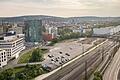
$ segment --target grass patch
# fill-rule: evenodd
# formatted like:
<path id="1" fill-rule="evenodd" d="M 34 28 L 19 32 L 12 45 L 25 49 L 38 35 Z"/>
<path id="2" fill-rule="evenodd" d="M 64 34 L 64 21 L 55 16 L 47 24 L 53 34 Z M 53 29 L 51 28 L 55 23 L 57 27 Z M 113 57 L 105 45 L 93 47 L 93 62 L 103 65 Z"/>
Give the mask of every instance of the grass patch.
<path id="1" fill-rule="evenodd" d="M 18 59 L 18 64 L 23 63 L 28 63 L 30 58 L 31 58 L 32 54 L 32 52 L 33 50 L 30 51 L 20 56 L 19 61 Z"/>
<path id="2" fill-rule="evenodd" d="M 25 67 L 17 67 L 13 69 L 13 72 L 16 74 L 17 73 L 25 70 Z"/>
<path id="3" fill-rule="evenodd" d="M 22 55 L 20 57 L 18 61 L 18 64 L 25 63 L 29 63 L 30 60 L 32 56 L 32 54 L 35 49 L 31 50 L 29 52 L 25 53 Z M 43 52 L 41 53 L 44 54 L 48 52 L 50 50 L 46 49 L 42 48 L 43 49 L 39 49 Z"/>

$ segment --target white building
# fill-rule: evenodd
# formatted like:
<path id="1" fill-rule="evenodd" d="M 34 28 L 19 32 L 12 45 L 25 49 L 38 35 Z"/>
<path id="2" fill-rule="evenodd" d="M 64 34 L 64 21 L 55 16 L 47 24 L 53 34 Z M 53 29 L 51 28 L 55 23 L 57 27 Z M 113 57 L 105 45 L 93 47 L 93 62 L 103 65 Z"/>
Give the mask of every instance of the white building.
<path id="1" fill-rule="evenodd" d="M 76 32 L 83 33 L 83 27 L 81 26 L 78 28 L 73 28 L 73 30 L 72 31 L 76 33 Z"/>
<path id="2" fill-rule="evenodd" d="M 109 27 L 105 27 L 107 28 L 94 28 L 93 30 L 93 34 L 98 35 L 109 35 L 111 30 L 111 28 Z"/>
<path id="3" fill-rule="evenodd" d="M 120 25 L 118 26 L 113 26 L 102 28 L 94 28 L 93 30 L 93 34 L 98 35 L 112 35 L 120 31 Z"/>
<path id="4" fill-rule="evenodd" d="M 6 51 L 8 60 L 9 60 L 15 57 L 16 58 L 18 58 L 20 52 L 24 49 L 25 49 L 24 42 L 24 35 L 22 34 L 16 34 L 18 35 L 7 36 L 0 40 L 0 49 L 2 49 Z"/>
<path id="5" fill-rule="evenodd" d="M 5 50 L 0 49 L 0 67 L 2 67 L 6 65 L 7 65 L 7 54 Z"/>
<path id="6" fill-rule="evenodd" d="M 48 27 L 50 28 L 46 29 L 48 33 L 48 34 L 52 34 L 52 38 L 56 38 L 58 34 L 58 28 L 56 27 Z"/>

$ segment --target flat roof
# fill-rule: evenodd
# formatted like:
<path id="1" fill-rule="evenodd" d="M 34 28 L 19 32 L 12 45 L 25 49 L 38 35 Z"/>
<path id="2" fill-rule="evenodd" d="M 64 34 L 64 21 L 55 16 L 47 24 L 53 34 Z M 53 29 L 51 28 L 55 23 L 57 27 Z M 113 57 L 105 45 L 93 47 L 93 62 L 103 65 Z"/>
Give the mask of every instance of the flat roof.
<path id="1" fill-rule="evenodd" d="M 17 35 L 9 36 L 5 36 L 3 40 L 0 40 L 0 42 L 12 42 L 17 40 L 25 36 L 23 35 L 25 34 L 19 34 Z"/>

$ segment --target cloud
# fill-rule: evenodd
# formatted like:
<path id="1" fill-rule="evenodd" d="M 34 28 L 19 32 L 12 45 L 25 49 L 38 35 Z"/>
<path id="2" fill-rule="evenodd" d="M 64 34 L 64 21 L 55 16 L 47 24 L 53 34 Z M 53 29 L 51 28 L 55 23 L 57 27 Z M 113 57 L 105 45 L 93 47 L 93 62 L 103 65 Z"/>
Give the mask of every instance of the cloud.
<path id="1" fill-rule="evenodd" d="M 120 6 L 119 3 L 120 5 L 120 0 L 0 0 L 0 8 L 2 11 L 1 13 L 0 11 L 0 16 L 12 16 L 16 15 L 33 14 L 45 14 L 49 15 L 66 16 L 73 16 L 88 15 L 92 15 L 107 16 L 107 15 L 110 16 L 120 16 L 120 9 L 119 11 Z"/>

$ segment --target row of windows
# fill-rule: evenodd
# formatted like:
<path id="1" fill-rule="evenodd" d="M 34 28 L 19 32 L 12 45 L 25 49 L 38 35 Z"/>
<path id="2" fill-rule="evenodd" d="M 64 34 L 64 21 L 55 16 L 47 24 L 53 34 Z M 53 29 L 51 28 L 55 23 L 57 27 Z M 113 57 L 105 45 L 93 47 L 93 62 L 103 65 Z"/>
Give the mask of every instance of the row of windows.
<path id="1" fill-rule="evenodd" d="M 11 54 L 6 55 L 9 57 L 11 57 Z"/>
<path id="2" fill-rule="evenodd" d="M 24 43 L 23 40 L 22 42 L 16 43 L 16 45 L 23 43 Z"/>
<path id="3" fill-rule="evenodd" d="M 13 46 L 11 45 L 6 45 L 2 44 L 4 45 L 0 45 L 0 48 L 8 48 Z"/>
<path id="4" fill-rule="evenodd" d="M 4 59 L 0 60 L 0 62 L 3 62 L 7 60 L 8 59 Z"/>
<path id="5" fill-rule="evenodd" d="M 1 53 L 0 56 L 3 55 L 5 55 L 5 51 L 4 53 Z"/>
<path id="6" fill-rule="evenodd" d="M 23 39 L 20 40 L 15 43 L 23 42 L 25 40 Z"/>
<path id="7" fill-rule="evenodd" d="M 0 44 L 0 47 L 15 47 L 15 43 L 7 44 L 8 43 L 4 44 Z M 17 45 L 21 43 L 24 43 L 24 40 L 22 39 L 18 41 L 17 40 L 16 45 Z"/>
<path id="8" fill-rule="evenodd" d="M 3 58 L 7 57 L 4 55 L 5 56 L 1 56 L 0 59 Z"/>
<path id="9" fill-rule="evenodd" d="M 11 45 L 13 44 L 0 44 L 0 46 L 5 45 L 13 46 Z"/>
<path id="10" fill-rule="evenodd" d="M 22 51 L 22 48 L 24 47 L 20 47 L 18 48 L 12 52 L 14 54 L 20 51 Z"/>
<path id="11" fill-rule="evenodd" d="M 24 46 L 23 44 L 20 44 L 18 45 L 12 49 L 13 51 L 16 50 L 16 49 Z"/>

